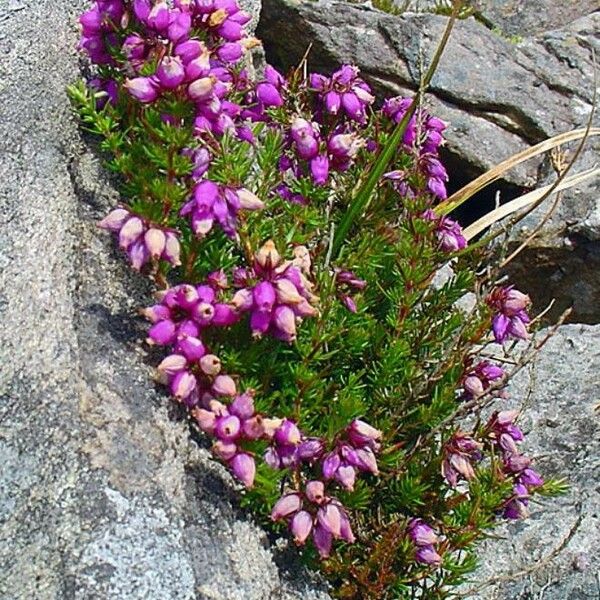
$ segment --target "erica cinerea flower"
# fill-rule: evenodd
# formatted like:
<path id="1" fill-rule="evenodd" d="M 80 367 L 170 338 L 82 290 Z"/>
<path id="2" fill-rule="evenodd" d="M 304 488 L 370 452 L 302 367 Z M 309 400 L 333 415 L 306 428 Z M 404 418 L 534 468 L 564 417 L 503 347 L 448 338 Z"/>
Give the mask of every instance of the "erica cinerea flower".
<path id="1" fill-rule="evenodd" d="M 426 565 L 439 566 L 442 564 L 442 557 L 436 552 L 435 545 L 441 541 L 432 528 L 420 519 L 412 519 L 408 525 L 408 535 L 416 547 L 415 552 L 415 560 Z"/>
<path id="2" fill-rule="evenodd" d="M 164 260 L 175 266 L 180 265 L 180 245 L 179 240 L 175 232 L 151 224 L 141 217 L 135 215 L 124 208 L 116 208 L 97 225 L 102 228 L 115 232 L 118 236 L 119 246 L 126 252 L 134 269 L 139 270 L 150 260 Z"/>
<path id="3" fill-rule="evenodd" d="M 512 286 L 500 287 L 492 291 L 487 300 L 490 307 L 496 311 L 492 321 L 492 326 L 494 337 L 497 343 L 502 343 L 510 338 L 517 339 L 527 339 L 529 335 L 527 327 L 530 321 L 529 315 L 526 310 L 531 302 L 528 296 L 517 290 Z"/>
<path id="4" fill-rule="evenodd" d="M 306 483 L 303 492 L 293 492 L 285 494 L 277 501 L 272 510 L 271 517 L 272 521 L 286 520 L 296 543 L 300 545 L 304 544 L 312 532 L 312 541 L 320 556 L 325 559 L 330 555 L 333 541 L 337 538 L 352 544 L 355 540 L 347 513 L 342 504 L 334 497 L 327 495 L 325 483 L 318 480 L 311 480 Z"/>

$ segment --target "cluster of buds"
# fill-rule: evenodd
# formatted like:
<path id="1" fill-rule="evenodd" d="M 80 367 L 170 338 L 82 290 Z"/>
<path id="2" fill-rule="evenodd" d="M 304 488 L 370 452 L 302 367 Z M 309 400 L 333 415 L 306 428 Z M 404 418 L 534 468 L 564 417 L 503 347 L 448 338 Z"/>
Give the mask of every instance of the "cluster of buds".
<path id="1" fill-rule="evenodd" d="M 426 179 L 427 188 L 432 195 L 439 199 L 444 199 L 448 196 L 445 183 L 448 179 L 447 172 L 438 158 L 439 149 L 443 141 L 443 132 L 447 127 L 446 123 L 423 110 L 418 110 L 410 119 L 403 137 L 403 145 L 410 150 L 418 148 L 418 159 L 417 164 L 419 173 Z M 383 108 L 383 113 L 395 122 L 400 123 L 412 102 L 412 98 L 395 97 L 385 101 Z M 414 192 L 406 179 L 406 174 L 400 171 L 394 171 L 388 174 L 388 178 L 394 181 L 401 195 L 412 197 Z"/>
<path id="2" fill-rule="evenodd" d="M 467 399 L 471 399 L 479 397 L 487 390 L 488 390 L 494 381 L 501 380 L 505 374 L 502 368 L 488 361 L 484 360 L 478 363 L 475 367 L 469 369 L 463 378 L 462 382 L 463 394 L 463 398 Z"/>
<path id="3" fill-rule="evenodd" d="M 317 438 L 306 438 L 301 432 L 295 423 L 288 419 L 283 419 L 279 423 L 272 436 L 270 436 L 271 443 L 265 452 L 264 459 L 266 463 L 273 469 L 281 469 L 298 466 L 302 462 L 312 463 L 321 456 L 324 446 L 323 441 Z"/>
<path id="4" fill-rule="evenodd" d="M 187 99 L 195 109 L 195 132 L 222 135 L 226 130 L 240 131 L 246 128 L 235 121 L 242 111 L 241 107 L 225 99 L 235 84 L 236 75 L 234 68 L 247 49 L 258 43 L 247 36 L 244 27 L 252 17 L 242 11 L 235 0 L 176 1 L 172 7 L 164 1 L 136 0 L 127 6 L 120 0 L 98 0 L 93 8 L 81 16 L 82 36 L 80 44 L 95 64 L 117 66 L 130 75 L 123 86 L 131 96 L 143 104 L 152 104 L 164 96 Z M 96 87 L 107 94 L 111 101 L 116 100 L 115 81 L 99 80 Z M 178 126 L 180 119 L 164 113 L 163 119 Z"/>
<path id="5" fill-rule="evenodd" d="M 279 169 L 284 173 L 289 171 L 296 177 L 300 177 L 303 173 L 303 165 L 306 164 L 306 170 L 315 185 L 321 186 L 327 183 L 332 171 L 342 172 L 347 170 L 352 164 L 359 150 L 365 145 L 365 141 L 355 132 L 338 127 L 324 138 L 321 134 L 321 128 L 318 123 L 309 121 L 301 117 L 295 117 L 290 127 L 286 153 L 280 158 Z M 280 192 L 287 200 L 286 194 L 290 195 L 289 188 L 285 184 Z"/>
<path id="6" fill-rule="evenodd" d="M 359 71 L 357 67 L 350 65 L 344 65 L 330 77 L 315 73 L 311 74 L 309 78 L 310 88 L 317 93 L 321 104 L 318 109 L 330 115 L 337 115 L 343 112 L 350 119 L 361 123 L 365 122 L 367 109 L 375 100 L 370 88 L 359 76 Z"/>
<path id="7" fill-rule="evenodd" d="M 114 63 L 110 53 L 110 49 L 118 45 L 118 38 L 114 31 L 120 27 L 125 11 L 125 7 L 122 0 L 98 0 L 92 8 L 82 14 L 80 18 L 80 23 L 82 27 L 82 35 L 79 45 L 89 56 L 92 62 L 99 65 L 106 65 Z"/>
<path id="8" fill-rule="evenodd" d="M 460 476 L 469 482 L 476 476 L 473 468 L 473 462 L 479 461 L 482 457 L 481 452 L 482 444 L 477 442 L 472 437 L 460 431 L 454 434 L 444 446 L 443 452 L 444 458 L 442 465 L 442 474 L 450 486 L 456 487 Z"/>
<path id="9" fill-rule="evenodd" d="M 350 312 L 355 313 L 357 312 L 357 308 L 356 303 L 351 294 L 357 291 L 361 291 L 366 288 L 367 282 L 357 277 L 353 272 L 339 269 L 335 269 L 335 274 L 336 292 L 338 297 L 342 303 Z"/>
<path id="10" fill-rule="evenodd" d="M 253 486 L 256 470 L 256 463 L 252 454 L 244 450 L 242 445 L 245 440 L 258 440 L 265 436 L 272 427 L 272 420 L 264 419 L 256 413 L 253 399 L 254 393 L 251 389 L 242 394 L 235 396 L 232 402 L 227 406 L 213 398 L 204 400 L 205 407 L 194 408 L 191 413 L 201 430 L 216 438 L 212 448 L 213 453 L 229 465 L 233 473 L 248 489 Z"/>
<path id="11" fill-rule="evenodd" d="M 333 539 L 340 539 L 352 544 L 355 540 L 348 516 L 343 506 L 337 499 L 326 494 L 325 484 L 319 480 L 312 480 L 307 482 L 303 493 L 299 491 L 285 494 L 277 501 L 272 510 L 271 517 L 272 521 L 287 520 L 296 544 L 303 545 L 311 533 L 313 542 L 321 558 L 326 558 L 331 554 Z"/>
<path id="12" fill-rule="evenodd" d="M 512 286 L 500 287 L 493 290 L 486 300 L 488 304 L 496 313 L 493 318 L 492 323 L 492 329 L 496 343 L 502 343 L 509 339 L 528 339 L 529 337 L 527 326 L 530 321 L 529 315 L 526 310 L 531 302 L 529 296 L 517 290 Z"/>
<path id="13" fill-rule="evenodd" d="M 103 220 L 99 222 L 98 226 L 118 234 L 119 245 L 126 253 L 134 269 L 139 270 L 150 260 L 156 261 L 164 260 L 175 266 L 180 265 L 180 244 L 175 232 L 152 225 L 143 218 L 135 215 L 125 208 L 116 208 L 107 215 Z"/>
<path id="14" fill-rule="evenodd" d="M 454 252 L 466 248 L 467 242 L 463 234 L 462 229 L 459 223 L 445 216 L 437 216 L 433 210 L 429 209 L 422 214 L 423 218 L 434 223 L 435 225 L 434 231 L 438 241 L 440 249 L 444 252 Z"/>
<path id="15" fill-rule="evenodd" d="M 494 412 L 486 425 L 486 431 L 493 444 L 501 450 L 503 462 L 503 470 L 506 475 L 514 478 L 513 494 L 506 503 L 504 509 L 504 517 L 511 519 L 520 519 L 528 516 L 528 501 L 530 490 L 543 485 L 543 480 L 537 472 L 530 468 L 532 460 L 520 452 L 517 444 L 524 439 L 523 433 L 515 423 L 518 414 L 516 410 Z"/>
<path id="16" fill-rule="evenodd" d="M 194 188 L 191 199 L 183 205 L 179 215 L 189 217 L 192 229 L 198 237 L 204 237 L 212 228 L 216 221 L 227 236 L 232 237 L 236 236 L 237 217 L 240 210 L 261 210 L 265 205 L 255 194 L 244 188 L 236 189 L 207 180 L 201 180 Z"/>
<path id="17" fill-rule="evenodd" d="M 314 306 L 318 298 L 312 293 L 312 285 L 307 278 L 310 271 L 310 258 L 305 247 L 299 246 L 294 249 L 295 258 L 291 261 L 283 261 L 273 243 L 270 239 L 256 253 L 252 269 L 237 269 L 234 274 L 234 281 L 240 288 L 230 302 L 238 313 L 250 312 L 250 326 L 255 337 L 260 337 L 267 333 L 281 340 L 291 343 L 296 339 L 296 326 L 303 318 L 315 316 L 318 312 Z"/>
<path id="18" fill-rule="evenodd" d="M 383 433 L 363 421 L 356 419 L 346 428 L 344 436 L 337 443 L 335 448 L 323 457 L 322 466 L 323 477 L 327 480 L 334 479 L 340 483 L 346 490 L 353 490 L 358 471 L 370 473 L 377 475 L 378 469 L 376 455 L 380 448 L 380 442 Z"/>
<path id="19" fill-rule="evenodd" d="M 412 519 L 408 525 L 408 535 L 416 547 L 415 554 L 415 560 L 420 563 L 437 567 L 442 564 L 442 557 L 436 552 L 435 545 L 441 541 L 434 530 L 421 519 Z"/>

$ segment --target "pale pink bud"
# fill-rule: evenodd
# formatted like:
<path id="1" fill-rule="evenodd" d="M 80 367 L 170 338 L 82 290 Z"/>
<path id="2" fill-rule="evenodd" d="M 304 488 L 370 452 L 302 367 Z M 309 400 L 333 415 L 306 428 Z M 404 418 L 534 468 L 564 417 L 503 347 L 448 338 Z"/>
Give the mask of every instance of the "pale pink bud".
<path id="1" fill-rule="evenodd" d="M 132 215 L 126 209 L 118 208 L 113 210 L 103 219 L 98 223 L 98 227 L 112 231 L 119 231 L 127 219 Z"/>
<path id="2" fill-rule="evenodd" d="M 172 354 L 163 359 L 163 361 L 159 364 L 157 368 L 159 372 L 163 373 L 169 376 L 174 376 L 178 372 L 184 369 L 187 365 L 187 361 L 186 357 L 178 354 Z"/>
<path id="3" fill-rule="evenodd" d="M 119 245 L 122 249 L 126 249 L 141 236 L 144 230 L 144 225 L 142 220 L 137 217 L 130 217 L 124 224 L 119 233 Z"/>
<path id="4" fill-rule="evenodd" d="M 196 420 L 200 428 L 206 433 L 212 434 L 214 431 L 217 417 L 214 412 L 201 408 L 197 408 L 192 412 L 193 416 Z"/>
<path id="5" fill-rule="evenodd" d="M 179 241 L 177 237 L 174 233 L 170 232 L 165 232 L 165 245 L 163 254 L 162 258 L 167 261 L 170 262 L 173 266 L 177 266 L 181 265 L 180 256 L 180 245 Z"/>
<path id="6" fill-rule="evenodd" d="M 211 77 L 203 77 L 198 79 L 189 85 L 188 90 L 189 95 L 192 100 L 197 101 L 207 100 L 212 94 L 214 87 L 214 79 Z"/>
<path id="7" fill-rule="evenodd" d="M 277 301 L 282 304 L 296 304 L 302 301 L 303 297 L 299 294 L 295 285 L 287 278 L 281 278 L 274 283 L 276 292 Z"/>
<path id="8" fill-rule="evenodd" d="M 317 504 L 321 504 L 325 499 L 325 487 L 323 482 L 318 480 L 311 480 L 306 485 L 305 492 L 306 496 L 309 501 Z"/>
<path id="9" fill-rule="evenodd" d="M 289 516 L 294 513 L 300 510 L 302 505 L 302 501 L 300 495 L 296 493 L 283 495 L 275 504 L 271 513 L 271 520 L 276 521 Z"/>
<path id="10" fill-rule="evenodd" d="M 317 516 L 319 524 L 336 538 L 341 536 L 341 515 L 340 511 L 336 505 L 331 502 L 318 509 Z"/>
<path id="11" fill-rule="evenodd" d="M 237 195 L 239 199 L 240 203 L 240 208 L 248 210 L 258 210 L 264 208 L 264 204 L 255 194 L 244 188 L 240 188 L 242 189 L 237 190 Z"/>
<path id="12" fill-rule="evenodd" d="M 213 376 L 218 375 L 221 369 L 221 361 L 216 355 L 212 354 L 207 354 L 201 358 L 199 362 L 201 370 L 207 375 Z"/>
<path id="13" fill-rule="evenodd" d="M 256 465 L 253 457 L 246 453 L 240 453 L 235 455 L 231 461 L 231 467 L 235 476 L 248 488 L 252 487 L 254 482 L 256 471 Z"/>
<path id="14" fill-rule="evenodd" d="M 212 450 L 215 455 L 224 460 L 229 460 L 234 457 L 237 453 L 238 449 L 236 443 L 221 440 L 217 440 L 212 446 Z"/>
<path id="15" fill-rule="evenodd" d="M 164 250 L 166 241 L 166 236 L 162 230 L 154 228 L 149 228 L 144 235 L 144 240 L 146 247 L 152 258 L 156 259 L 160 258 Z"/>
<path id="16" fill-rule="evenodd" d="M 218 375 L 215 379 L 211 388 L 214 393 L 218 396 L 228 396 L 232 397 L 236 395 L 237 391 L 236 386 L 234 380 L 230 376 L 224 375 Z"/>
<path id="17" fill-rule="evenodd" d="M 291 522 L 291 529 L 296 544 L 304 544 L 311 532 L 313 524 L 313 517 L 306 511 L 299 511 L 294 516 Z"/>
<path id="18" fill-rule="evenodd" d="M 273 241 L 269 239 L 258 251 L 255 256 L 257 263 L 264 268 L 271 268 L 277 266 L 280 262 L 281 259 Z"/>

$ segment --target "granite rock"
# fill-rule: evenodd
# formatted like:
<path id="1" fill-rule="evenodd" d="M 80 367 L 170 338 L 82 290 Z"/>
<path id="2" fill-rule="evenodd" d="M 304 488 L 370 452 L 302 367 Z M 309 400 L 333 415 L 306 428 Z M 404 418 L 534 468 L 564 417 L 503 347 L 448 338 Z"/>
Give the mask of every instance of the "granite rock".
<path id="1" fill-rule="evenodd" d="M 493 539 L 482 546 L 480 560 L 481 567 L 464 590 L 468 598 L 486 600 L 536 599 L 555 600 L 583 600 L 599 597 L 600 548 L 600 427 L 598 390 L 600 386 L 600 326 L 578 325 L 564 325 L 543 347 L 533 366 L 520 372 L 510 385 L 511 402 L 502 404 L 502 408 L 523 408 L 520 423 L 526 435 L 524 451 L 535 459 L 537 469 L 547 477 L 565 478 L 570 486 L 568 493 L 558 498 L 548 499 L 532 506 L 530 519 L 505 525 L 494 533 L 503 539 Z M 548 332 L 543 330 L 538 335 L 542 340 Z"/>
<path id="2" fill-rule="evenodd" d="M 147 303 L 151 291 L 146 279 L 133 275 L 107 235 L 96 228 L 95 223 L 117 201 L 94 152 L 83 144 L 64 89 L 79 77 L 76 18 L 87 3 L 79 0 L 47 1 L 16 0 L 4 4 L 0 17 L 0 312 L 3 324 L 0 334 L 0 597 L 7 600 L 118 599 L 167 600 L 171 599 L 254 600 L 328 597 L 292 560 L 283 570 L 277 566 L 282 550 L 271 545 L 264 532 L 236 505 L 235 483 L 202 445 L 192 441 L 186 421 L 162 392 L 151 383 L 151 367 L 158 357 L 149 355 L 142 343 L 145 326 L 135 315 L 138 307 Z"/>

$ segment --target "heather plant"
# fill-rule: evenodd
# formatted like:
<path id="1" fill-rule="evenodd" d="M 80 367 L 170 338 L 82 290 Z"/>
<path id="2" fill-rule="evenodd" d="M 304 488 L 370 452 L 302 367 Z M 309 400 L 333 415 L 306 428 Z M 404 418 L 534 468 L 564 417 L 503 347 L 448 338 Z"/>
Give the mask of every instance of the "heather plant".
<path id="1" fill-rule="evenodd" d="M 69 91 L 84 128 L 100 137 L 100 147 L 120 184 L 121 202 L 98 224 L 112 234 L 132 267 L 154 280 L 157 292 L 141 312 L 149 320 L 147 344 L 165 347 L 156 376 L 186 413 L 190 426 L 211 441 L 213 453 L 239 481 L 240 498 L 262 524 L 296 544 L 301 558 L 324 573 L 338 598 L 446 598 L 477 567 L 477 543 L 505 520 L 526 519 L 532 499 L 560 491 L 562 483 L 544 480 L 535 469 L 518 422 L 519 410 L 508 410 L 506 384 L 540 346 L 532 341 L 531 303 L 527 295 L 502 280 L 485 243 L 469 244 L 459 224 L 448 215 L 447 174 L 438 154 L 447 124 L 429 113 L 419 99 L 391 98 L 378 102 L 355 66 L 343 65 L 332 74 L 307 73 L 306 63 L 284 75 L 269 65 L 256 74 L 247 55 L 259 42 L 243 30 L 250 19 L 233 0 L 99 0 L 81 16 L 81 46 L 92 64 L 92 75 Z M 451 265 L 445 281 L 438 273 Z"/>

